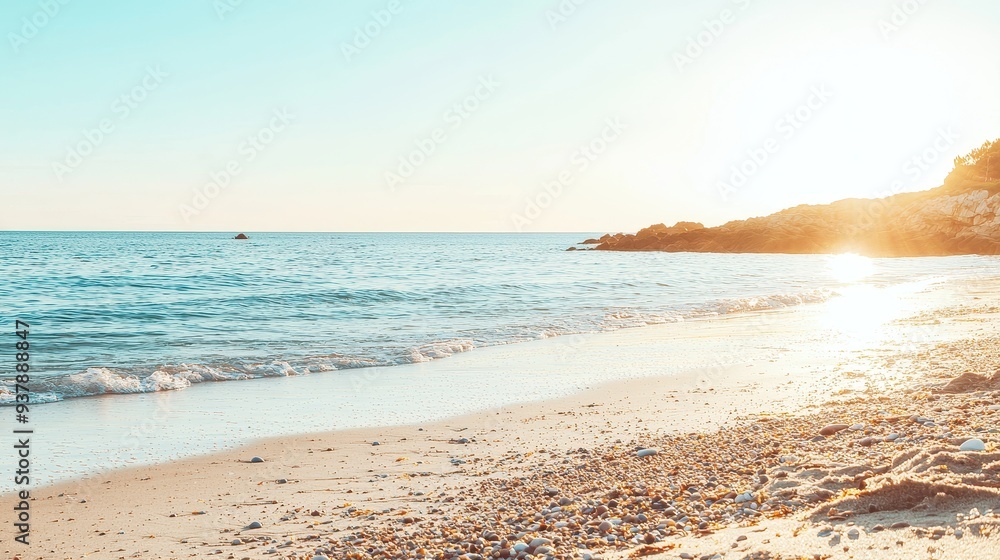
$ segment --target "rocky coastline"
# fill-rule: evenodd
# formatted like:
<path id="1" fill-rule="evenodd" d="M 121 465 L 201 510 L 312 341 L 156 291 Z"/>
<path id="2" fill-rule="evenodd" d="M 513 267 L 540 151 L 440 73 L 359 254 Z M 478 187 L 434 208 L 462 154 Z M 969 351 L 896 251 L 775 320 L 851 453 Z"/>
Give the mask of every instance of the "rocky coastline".
<path id="1" fill-rule="evenodd" d="M 634 234 L 617 233 L 586 240 L 581 245 L 593 245 L 594 250 L 629 251 L 814 254 L 853 253 L 874 257 L 940 256 L 969 254 L 1000 255 L 1000 181 L 986 182 L 956 170 L 942 186 L 927 191 L 902 193 L 875 199 L 847 199 L 823 205 L 800 205 L 767 216 L 729 222 L 717 227 L 706 227 L 694 222 L 680 222 L 670 227 L 660 223 L 643 229 Z"/>

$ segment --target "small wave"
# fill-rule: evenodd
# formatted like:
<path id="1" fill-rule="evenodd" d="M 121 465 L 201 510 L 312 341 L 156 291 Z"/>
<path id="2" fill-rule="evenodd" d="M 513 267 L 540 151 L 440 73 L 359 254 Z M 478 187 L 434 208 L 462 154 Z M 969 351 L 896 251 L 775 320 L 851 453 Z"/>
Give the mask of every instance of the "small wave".
<path id="1" fill-rule="evenodd" d="M 705 306 L 700 307 L 696 312 L 700 315 L 721 315 L 778 309 L 812 303 L 823 303 L 838 294 L 828 289 L 817 289 L 797 294 L 782 294 L 767 296 L 732 299 L 724 299 Z"/>
<path id="2" fill-rule="evenodd" d="M 596 322 L 571 326 L 532 326 L 503 328 L 482 334 L 481 338 L 454 338 L 388 351 L 380 357 L 333 354 L 292 359 L 230 364 L 191 364 L 163 365 L 147 371 L 118 371 L 105 367 L 91 367 L 82 372 L 66 375 L 34 377 L 32 387 L 32 402 L 38 404 L 73 398 L 111 394 L 149 393 L 184 389 L 199 383 L 243 380 L 272 377 L 287 377 L 349 369 L 422 363 L 445 358 L 480 347 L 543 339 L 570 334 L 606 331 L 683 321 L 688 318 L 706 317 L 775 309 L 825 301 L 838 294 L 829 290 L 820 289 L 794 294 L 783 294 L 716 301 L 710 304 L 682 311 L 673 310 L 656 313 L 619 309 L 608 312 Z M 14 381 L 0 381 L 0 406 L 16 404 Z"/>

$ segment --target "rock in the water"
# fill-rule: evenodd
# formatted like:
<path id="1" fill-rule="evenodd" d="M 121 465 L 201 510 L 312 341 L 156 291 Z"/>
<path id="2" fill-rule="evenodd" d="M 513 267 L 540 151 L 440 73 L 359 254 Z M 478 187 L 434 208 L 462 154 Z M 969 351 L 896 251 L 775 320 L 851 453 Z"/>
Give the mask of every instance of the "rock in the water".
<path id="1" fill-rule="evenodd" d="M 251 458 L 250 463 L 263 463 L 264 461 L 261 457 L 257 456 L 255 456 Z"/>
<path id="2" fill-rule="evenodd" d="M 249 237 L 243 233 L 238 233 L 240 234 L 236 235 L 234 239 L 241 240 L 245 240 L 249 239 Z"/>
<path id="3" fill-rule="evenodd" d="M 981 439 L 975 438 L 968 440 L 961 444 L 960 451 L 985 451 L 986 447 L 984 442 Z"/>
<path id="4" fill-rule="evenodd" d="M 849 428 L 849 426 L 845 424 L 832 424 L 826 426 L 819 431 L 819 434 L 825 436 L 831 436 L 845 429 Z"/>

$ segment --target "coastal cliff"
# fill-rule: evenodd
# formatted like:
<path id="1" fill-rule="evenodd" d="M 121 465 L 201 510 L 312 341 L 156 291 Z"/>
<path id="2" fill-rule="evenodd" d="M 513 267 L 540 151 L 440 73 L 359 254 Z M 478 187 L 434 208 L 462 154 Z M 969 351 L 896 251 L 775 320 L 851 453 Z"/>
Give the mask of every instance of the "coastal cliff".
<path id="1" fill-rule="evenodd" d="M 972 254 L 1000 255 L 1000 141 L 988 142 L 971 154 L 955 159 L 956 166 L 943 185 L 927 191 L 904 193 L 877 199 L 847 199 L 824 205 L 800 205 L 767 216 L 729 222 L 721 226 L 706 228 L 691 222 L 682 222 L 673 227 L 657 224 L 633 234 L 616 234 L 586 241 L 598 250 L 632 251 L 780 253 L 835 253 L 850 252 L 870 256 L 918 256 Z"/>

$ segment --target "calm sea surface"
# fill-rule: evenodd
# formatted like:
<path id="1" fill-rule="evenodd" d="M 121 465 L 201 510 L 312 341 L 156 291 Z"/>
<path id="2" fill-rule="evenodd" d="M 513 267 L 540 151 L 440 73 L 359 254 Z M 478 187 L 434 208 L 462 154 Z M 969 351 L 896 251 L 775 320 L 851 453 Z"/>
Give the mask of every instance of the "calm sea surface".
<path id="1" fill-rule="evenodd" d="M 39 402 L 110 393 L 138 393 L 182 389 L 197 383 L 299 375 L 337 375 L 339 370 L 430 361 L 477 348 L 569 334 L 642 326 L 694 317 L 780 307 L 827 300 L 850 283 L 889 285 L 933 279 L 943 281 L 1000 275 L 1000 259 L 979 257 L 849 260 L 830 256 L 571 252 L 563 250 L 590 234 L 253 234 L 248 242 L 217 233 L 1 233 L 0 238 L 0 314 L 12 332 L 16 318 L 29 323 L 34 397 Z M 11 382 L 0 382 L 0 403 L 12 403 Z M 0 371 L 11 374 L 12 359 Z"/>

